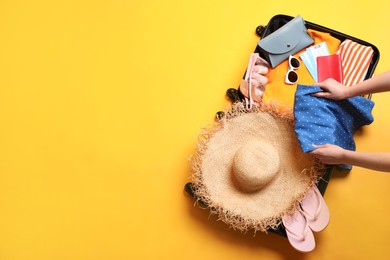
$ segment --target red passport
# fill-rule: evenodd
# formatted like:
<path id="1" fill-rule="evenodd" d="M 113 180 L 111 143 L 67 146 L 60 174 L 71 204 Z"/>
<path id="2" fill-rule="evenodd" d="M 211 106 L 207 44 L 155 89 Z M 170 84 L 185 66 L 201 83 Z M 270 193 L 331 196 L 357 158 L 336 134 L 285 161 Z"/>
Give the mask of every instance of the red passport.
<path id="1" fill-rule="evenodd" d="M 333 54 L 335 55 L 322 56 L 318 56 L 317 59 L 317 66 L 318 82 L 322 82 L 328 78 L 332 78 L 338 81 L 338 82 L 343 83 L 343 72 L 341 60 L 341 56 L 338 54 Z"/>

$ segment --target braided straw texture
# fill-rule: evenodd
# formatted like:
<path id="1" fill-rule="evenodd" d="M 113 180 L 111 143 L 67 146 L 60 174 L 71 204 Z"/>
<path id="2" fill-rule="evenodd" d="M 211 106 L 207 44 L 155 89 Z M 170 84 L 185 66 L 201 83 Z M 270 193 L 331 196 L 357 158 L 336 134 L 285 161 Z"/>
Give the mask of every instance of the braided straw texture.
<path id="1" fill-rule="evenodd" d="M 226 109 L 223 118 L 215 122 L 208 127 L 203 129 L 198 137 L 198 141 L 195 153 L 190 158 L 192 172 L 191 177 L 192 187 L 197 200 L 205 204 L 212 214 L 235 230 L 246 232 L 250 230 L 266 232 L 270 229 L 277 229 L 281 223 L 282 215 L 296 211 L 300 202 L 309 188 L 317 182 L 319 178 L 324 172 L 324 165 L 308 154 L 302 153 L 294 131 L 293 113 L 291 109 L 281 107 L 274 103 L 262 103 L 248 111 L 242 103 L 236 103 Z M 232 165 L 235 152 L 244 144 L 258 139 L 264 140 L 273 145 L 279 152 L 281 163 L 281 171 L 269 185 L 256 192 L 245 192 L 239 189 L 232 176 Z"/>

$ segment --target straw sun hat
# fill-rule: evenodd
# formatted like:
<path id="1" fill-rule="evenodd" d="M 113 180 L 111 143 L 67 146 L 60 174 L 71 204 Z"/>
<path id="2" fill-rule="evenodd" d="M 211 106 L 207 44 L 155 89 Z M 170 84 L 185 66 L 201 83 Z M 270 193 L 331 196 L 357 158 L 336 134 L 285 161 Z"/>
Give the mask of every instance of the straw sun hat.
<path id="1" fill-rule="evenodd" d="M 270 229 L 277 229 L 281 223 L 281 219 L 284 214 L 293 212 L 299 205 L 306 192 L 317 180 L 323 169 L 323 165 L 313 159 L 311 155 L 302 153 L 294 129 L 292 111 L 278 109 L 276 105 L 262 103 L 259 107 L 255 107 L 250 111 L 246 111 L 242 103 L 236 103 L 226 111 L 224 117 L 211 126 L 203 130 L 199 137 L 197 149 L 191 159 L 192 173 L 192 187 L 195 197 L 206 205 L 212 214 L 216 214 L 218 218 L 233 228 L 245 232 L 250 230 L 266 232 Z"/>

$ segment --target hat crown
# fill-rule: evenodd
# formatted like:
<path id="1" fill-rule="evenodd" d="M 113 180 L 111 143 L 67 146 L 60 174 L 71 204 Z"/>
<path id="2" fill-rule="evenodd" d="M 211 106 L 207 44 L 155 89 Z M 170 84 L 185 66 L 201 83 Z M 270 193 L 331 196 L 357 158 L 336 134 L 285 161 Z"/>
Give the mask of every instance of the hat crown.
<path id="1" fill-rule="evenodd" d="M 272 181 L 276 176 L 280 170 L 280 161 L 279 154 L 272 144 L 262 141 L 254 141 L 244 145 L 238 149 L 234 156 L 233 165 L 233 176 L 240 189 L 246 192 L 254 192 L 260 190 Z"/>

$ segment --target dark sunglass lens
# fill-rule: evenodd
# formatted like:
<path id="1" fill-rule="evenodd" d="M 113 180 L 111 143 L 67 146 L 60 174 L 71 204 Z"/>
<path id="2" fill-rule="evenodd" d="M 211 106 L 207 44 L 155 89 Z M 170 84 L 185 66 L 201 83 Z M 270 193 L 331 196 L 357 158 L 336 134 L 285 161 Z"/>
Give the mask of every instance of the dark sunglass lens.
<path id="1" fill-rule="evenodd" d="M 297 72 L 296 74 L 294 71 L 290 71 L 288 74 L 288 80 L 293 83 L 297 82 L 298 78 Z"/>
<path id="2" fill-rule="evenodd" d="M 298 59 L 294 58 L 292 58 L 291 61 L 291 66 L 295 68 L 298 68 L 300 65 L 300 63 Z"/>

